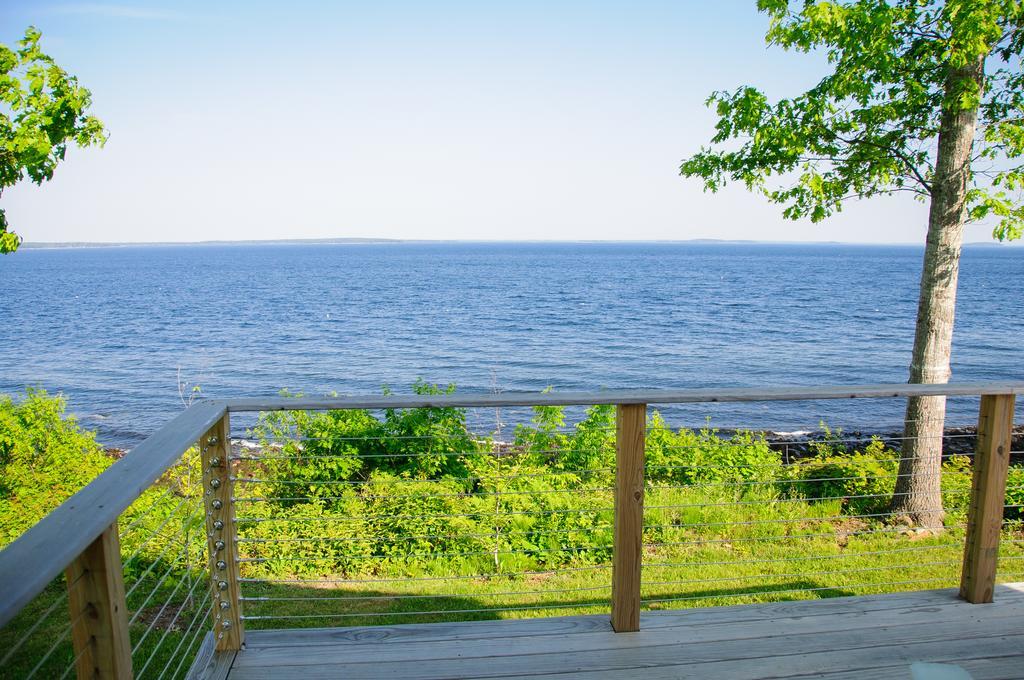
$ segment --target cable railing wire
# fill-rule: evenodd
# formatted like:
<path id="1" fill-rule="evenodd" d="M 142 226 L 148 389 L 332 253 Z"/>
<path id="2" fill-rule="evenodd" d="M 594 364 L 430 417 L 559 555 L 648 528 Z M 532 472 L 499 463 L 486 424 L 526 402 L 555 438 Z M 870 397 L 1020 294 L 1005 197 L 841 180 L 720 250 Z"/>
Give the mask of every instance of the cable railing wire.
<path id="1" fill-rule="evenodd" d="M 73 581 L 68 584 L 42 614 L 38 616 L 33 624 L 20 636 L 18 640 L 13 646 L 9 647 L 6 653 L 0 660 L 0 668 L 5 667 L 15 654 L 34 634 L 45 621 L 62 605 L 68 600 L 68 592 L 72 588 L 85 576 L 85 572 L 79 572 Z"/>
<path id="2" fill-rule="evenodd" d="M 391 478 L 386 480 L 387 485 L 420 484 L 427 482 L 444 481 L 477 482 L 481 481 L 525 479 L 543 477 L 551 477 L 585 475 L 592 473 L 608 473 L 616 471 L 614 467 L 599 467 L 595 468 L 569 469 L 565 470 L 550 470 L 542 472 L 522 473 L 507 475 L 484 475 L 427 479 L 417 478 Z M 314 482 L 307 480 L 291 482 L 297 484 L 317 484 L 367 486 L 371 480 L 327 480 Z M 288 480 L 230 476 L 230 481 L 235 482 L 253 484 L 270 484 L 283 483 Z"/>
<path id="3" fill-rule="evenodd" d="M 911 585 L 929 583 L 946 583 L 950 579 L 941 577 L 916 579 L 883 583 L 838 584 L 830 586 L 810 587 L 801 587 L 778 590 L 726 593 L 703 594 L 681 597 L 646 599 L 641 599 L 641 605 L 646 605 L 686 601 L 763 596 L 804 592 L 811 592 L 832 591 L 840 589 L 867 588 L 875 588 L 900 585 Z"/>
<path id="4" fill-rule="evenodd" d="M 150 601 L 160 589 L 163 584 L 179 567 L 176 559 L 183 556 L 187 557 L 191 548 L 188 543 L 184 543 L 181 550 L 171 561 L 164 573 L 159 577 L 146 597 L 135 609 L 133 614 L 128 621 L 129 625 L 133 624 L 142 614 Z M 179 581 L 175 591 L 180 587 L 181 581 Z M 126 592 L 126 602 L 128 598 L 128 594 Z"/>
<path id="5" fill-rule="evenodd" d="M 202 602 L 197 606 L 198 615 L 194 617 L 188 628 L 183 634 L 177 646 L 172 653 L 160 675 L 158 676 L 158 680 L 162 680 L 170 664 L 177 656 L 182 644 L 187 638 L 193 626 L 207 620 L 211 617 L 214 604 L 210 601 L 210 606 L 204 610 L 203 609 L 211 599 L 211 594 L 208 590 Z M 172 678 L 177 676 L 185 660 L 189 658 L 189 652 L 200 634 L 204 632 L 204 627 L 200 625 L 186 647 L 179 660 L 177 665 L 171 675 Z"/>
<path id="6" fill-rule="evenodd" d="M 713 584 L 729 582 L 765 579 L 790 578 L 800 578 L 824 576 L 833 576 L 845 574 L 884 571 L 935 566 L 944 566 L 959 565 L 960 561 L 946 560 L 910 564 L 898 564 L 873 567 L 864 567 L 812 572 L 785 573 L 781 574 L 767 573 L 749 574 L 729 577 L 688 579 L 665 581 L 647 581 L 641 582 L 641 587 L 700 584 Z M 885 586 L 884 581 L 878 584 Z"/>
<path id="7" fill-rule="evenodd" d="M 901 528 L 840 531 L 835 531 L 823 533 L 809 533 L 766 536 L 753 536 L 695 540 L 672 542 L 644 543 L 644 547 L 653 548 L 664 547 L 715 544 L 760 541 L 771 542 L 810 538 L 833 537 L 840 534 L 846 537 L 856 537 L 889 534 L 889 535 L 906 533 L 906 529 Z M 964 525 L 957 525 L 957 528 L 963 528 Z M 947 525 L 947 529 L 952 528 Z"/>
<path id="8" fill-rule="evenodd" d="M 891 517 L 894 513 L 890 511 L 878 513 L 852 514 L 838 516 L 810 517 L 746 520 L 741 520 L 722 522 L 688 522 L 676 527 L 682 529 L 730 526 L 744 526 L 820 522 L 832 522 L 840 520 L 863 519 L 886 517 Z M 954 508 L 943 508 L 922 510 L 922 512 L 948 512 Z M 672 509 L 678 506 L 651 506 L 650 509 Z"/>
<path id="9" fill-rule="evenodd" d="M 807 555 L 779 558 L 762 558 L 747 560 L 704 561 L 663 563 L 647 562 L 643 564 L 643 569 L 684 568 L 697 568 L 711 566 L 731 566 L 761 564 L 784 563 L 800 561 L 838 560 L 855 559 L 866 556 L 877 556 L 943 550 L 960 549 L 959 543 L 951 543 L 947 544 L 919 546 L 907 548 L 888 550 L 866 551 L 860 551 L 830 555 Z"/>
<path id="10" fill-rule="evenodd" d="M 855 480 L 872 481 L 910 477 L 913 473 L 896 473 L 885 475 L 861 475 L 842 477 L 823 477 L 807 479 L 801 478 L 718 482 L 701 482 L 686 484 L 652 486 L 646 487 L 646 491 L 672 490 L 677 489 L 726 488 L 783 484 L 799 484 L 821 482 L 851 481 Z M 937 473 L 916 473 L 919 478 L 926 478 L 940 476 L 942 472 Z"/>
<path id="11" fill-rule="evenodd" d="M 605 493 L 614 491 L 614 487 L 600 487 L 590 488 L 584 488 L 499 491 L 474 491 L 394 495 L 388 494 L 359 494 L 359 498 L 365 500 L 378 499 L 382 498 L 392 500 L 428 499 L 443 498 L 483 498 L 497 496 L 531 496 L 535 495 L 560 494 Z M 231 499 L 236 502 L 290 502 L 313 501 L 348 500 L 343 496 L 297 496 L 293 497 L 238 497 Z"/>
<path id="12" fill-rule="evenodd" d="M 528 456 L 553 457 L 570 452 L 577 453 L 601 453 L 603 449 L 578 449 L 568 446 L 555 449 L 525 449 L 521 451 L 490 451 L 486 450 L 422 452 L 413 453 L 409 452 L 380 454 L 359 452 L 353 452 L 349 454 L 296 454 L 269 456 L 265 455 L 249 456 L 238 454 L 232 456 L 231 460 L 235 461 L 246 460 L 269 460 L 312 459 L 324 458 L 329 459 L 355 459 L 378 460 L 401 459 L 444 458 L 455 458 L 481 456 L 500 458 L 523 455 Z M 609 441 L 607 445 L 611 446 L 613 442 Z"/>
<path id="13" fill-rule="evenodd" d="M 686 530 L 690 525 L 678 522 L 655 524 L 646 524 L 643 526 L 644 532 L 649 531 L 653 532 L 657 531 Z M 834 515 L 836 516 L 824 517 L 819 521 L 828 521 L 841 522 L 851 515 Z M 946 524 L 943 528 L 947 531 L 967 526 L 960 524 Z M 847 533 L 841 531 L 837 533 Z M 889 513 L 893 515 L 898 513 Z"/>
<path id="14" fill-rule="evenodd" d="M 194 593 L 196 586 L 203 582 L 203 578 L 199 577 L 194 580 L 190 589 L 186 595 L 185 600 L 178 608 L 170 622 L 167 623 L 161 636 L 157 643 L 153 648 L 142 668 L 138 671 L 137 675 L 141 677 L 152 662 L 164 642 Z M 133 649 L 133 656 L 160 617 L 169 603 L 170 597 L 168 601 L 161 609 L 144 635 Z"/>
<path id="15" fill-rule="evenodd" d="M 612 564 L 603 564 L 574 567 L 564 567 L 554 570 L 531 570 L 515 572 L 502 572 L 466 575 L 456 575 L 429 577 L 413 577 L 401 576 L 389 578 L 347 579 L 285 579 L 246 577 L 242 577 L 238 580 L 243 583 L 252 583 L 289 585 L 362 584 L 434 582 L 449 580 L 482 580 L 500 578 L 550 576 L 567 573 L 608 570 L 612 568 Z"/>
<path id="16" fill-rule="evenodd" d="M 426 599 L 447 599 L 464 597 L 466 593 L 453 593 L 433 594 L 418 595 L 400 594 L 377 596 L 349 596 L 327 597 L 270 597 L 266 596 L 248 597 L 243 597 L 241 601 L 254 603 L 269 602 L 333 602 L 356 601 L 380 601 Z M 611 583 L 606 585 L 572 588 L 549 589 L 491 593 L 482 592 L 473 594 L 476 598 L 497 597 L 530 596 L 602 591 L 611 589 Z"/>
<path id="17" fill-rule="evenodd" d="M 800 496 L 734 501 L 689 503 L 673 505 L 672 508 L 680 509 L 691 508 L 715 508 L 741 506 L 771 506 L 776 504 L 795 503 L 822 503 L 832 501 L 865 500 L 875 498 L 891 498 L 912 494 L 912 492 L 888 492 L 873 494 L 859 494 L 828 496 L 818 496 L 806 497 Z M 654 506 L 648 505 L 645 509 L 656 509 L 663 506 Z"/>
<path id="18" fill-rule="evenodd" d="M 603 508 L 585 508 L 555 509 L 524 511 L 460 513 L 438 514 L 429 515 L 433 518 L 442 519 L 481 517 L 534 515 L 569 514 L 583 514 L 613 512 L 615 508 L 605 507 Z M 366 522 L 383 517 L 406 520 L 423 518 L 423 515 L 382 515 L 375 517 L 309 516 L 311 517 L 237 517 L 235 521 L 240 524 L 245 523 L 259 523 L 279 521 L 287 522 L 335 521 L 358 522 Z"/>
<path id="19" fill-rule="evenodd" d="M 663 464 L 647 462 L 644 470 L 715 470 L 722 469 L 733 470 L 737 468 L 736 464 L 715 465 L 711 464 Z M 774 464 L 760 465 L 744 464 L 740 466 L 744 471 L 754 472 L 763 471 L 777 471 L 791 467 L 796 467 L 804 463 L 811 463 L 816 462 L 815 456 L 809 456 L 787 465 L 780 462 Z M 897 463 L 907 460 L 913 460 L 912 456 L 892 458 L 871 458 L 872 463 Z M 942 459 L 947 461 L 955 457 L 962 457 L 969 458 L 973 457 L 974 453 L 951 453 L 942 455 Z"/>
<path id="20" fill-rule="evenodd" d="M 549 549 L 533 548 L 517 550 L 489 550 L 441 553 L 405 553 L 398 555 L 350 555 L 345 559 L 358 560 L 392 560 L 397 557 L 405 559 L 429 557 L 435 560 L 441 559 L 454 558 L 503 555 L 538 555 L 569 552 L 588 552 L 598 550 L 611 550 L 611 544 L 600 545 L 570 546 Z M 241 564 L 255 564 L 289 562 L 332 562 L 337 558 L 328 556 L 322 557 L 303 555 L 297 556 L 253 557 L 240 557 L 237 561 Z"/>
<path id="21" fill-rule="evenodd" d="M 371 618 L 399 616 L 428 616 L 519 611 L 554 610 L 559 609 L 568 610 L 602 608 L 606 607 L 605 602 L 591 604 L 569 603 L 542 605 L 518 606 L 422 611 L 371 612 L 361 613 L 336 613 L 293 615 L 249 615 L 241 616 L 242 620 L 294 620 Z"/>
<path id="22" fill-rule="evenodd" d="M 70 621 L 63 627 L 61 634 L 57 637 L 44 655 L 40 657 L 37 663 L 28 673 L 25 677 L 27 680 L 34 677 L 36 673 L 40 670 L 59 647 L 61 647 L 65 640 L 70 636 L 73 629 L 89 612 L 84 609 L 75 616 L 70 617 Z"/>
<path id="23" fill-rule="evenodd" d="M 164 613 L 186 580 L 180 579 L 153 618 L 146 630 L 135 644 L 131 650 L 133 655 L 140 649 L 145 640 L 153 629 L 161 619 Z M 187 603 L 193 594 L 196 587 L 204 580 L 200 577 L 192 578 L 190 573 L 188 582 L 191 586 L 185 596 L 185 602 Z M 165 637 L 181 612 L 184 604 L 177 611 L 173 620 L 167 626 L 164 633 Z M 135 614 L 136 617 L 144 610 L 140 609 Z"/>
<path id="24" fill-rule="evenodd" d="M 469 534 L 458 531 L 446 532 L 440 531 L 429 534 L 418 534 L 397 536 L 387 535 L 344 537 L 313 537 L 291 538 L 249 538 L 242 536 L 236 537 L 236 543 L 243 544 L 266 544 L 318 542 L 361 543 L 384 543 L 388 541 L 405 542 L 413 540 L 423 540 L 452 537 L 457 537 L 461 539 L 494 539 L 497 531 L 493 530 L 488 533 Z M 501 528 L 497 532 L 501 537 L 522 536 L 553 536 L 578 534 L 582 532 L 594 533 L 614 529 L 612 524 L 554 530 L 531 529 L 521 530 L 508 530 Z"/>
<path id="25" fill-rule="evenodd" d="M 89 646 L 83 646 L 81 650 L 76 654 L 60 676 L 60 680 L 63 680 L 68 677 L 74 670 L 75 672 L 79 661 L 87 652 L 91 651 Z"/>
<path id="26" fill-rule="evenodd" d="M 198 515 L 200 509 L 198 508 L 183 522 L 181 527 L 172 539 L 168 540 L 166 545 L 161 552 L 135 581 L 131 587 L 126 590 L 125 599 L 129 598 L 132 594 L 165 556 L 168 550 L 183 534 L 187 535 L 192 523 Z"/>
<path id="27" fill-rule="evenodd" d="M 191 500 L 195 502 L 195 498 L 183 497 L 162 522 L 159 526 L 152 530 L 147 538 L 139 545 L 135 549 L 128 557 L 122 560 L 123 567 L 128 567 L 155 538 L 162 537 L 160 533 L 175 516 L 179 509 L 187 502 Z"/>
<path id="28" fill-rule="evenodd" d="M 160 496 L 153 501 L 146 509 L 132 519 L 127 525 L 120 529 L 120 533 L 122 537 L 126 535 L 143 521 L 156 509 L 161 506 L 162 503 L 174 490 L 173 486 L 168 486 Z"/>

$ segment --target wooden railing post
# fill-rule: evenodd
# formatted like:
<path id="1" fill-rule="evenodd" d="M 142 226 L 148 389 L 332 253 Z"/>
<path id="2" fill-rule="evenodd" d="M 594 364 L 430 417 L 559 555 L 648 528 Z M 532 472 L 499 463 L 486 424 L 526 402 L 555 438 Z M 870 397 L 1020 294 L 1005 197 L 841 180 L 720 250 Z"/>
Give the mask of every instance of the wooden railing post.
<path id="1" fill-rule="evenodd" d="M 967 525 L 960 591 L 960 597 L 972 603 L 990 603 L 993 599 L 999 542 L 1002 525 L 1006 483 L 1010 453 L 1014 411 L 1014 395 L 982 395 L 977 432 L 977 445 L 973 469 L 972 488 Z"/>
<path id="2" fill-rule="evenodd" d="M 614 531 L 611 624 L 616 633 L 639 631 L 641 571 L 643 531 L 644 465 L 646 421 L 646 404 L 630 404 L 616 406 L 616 471 L 614 509 Z"/>
<path id="3" fill-rule="evenodd" d="M 128 626 L 122 563 L 117 525 L 113 524 L 92 542 L 65 570 L 68 592 L 69 610 L 77 679 L 128 680 L 132 677 L 131 645 Z"/>
<path id="4" fill-rule="evenodd" d="M 217 651 L 235 651 L 241 649 L 244 640 L 237 555 L 234 497 L 230 461 L 230 415 L 226 415 L 204 435 L 199 442 L 203 472 L 204 498 L 213 606 L 213 630 Z"/>

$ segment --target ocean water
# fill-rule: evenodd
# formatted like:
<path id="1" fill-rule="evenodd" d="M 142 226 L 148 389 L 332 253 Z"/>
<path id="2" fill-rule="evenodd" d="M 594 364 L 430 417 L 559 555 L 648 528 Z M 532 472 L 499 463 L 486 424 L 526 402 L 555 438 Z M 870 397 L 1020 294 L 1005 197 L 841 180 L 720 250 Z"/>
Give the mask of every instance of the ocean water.
<path id="1" fill-rule="evenodd" d="M 19 393 L 27 384 L 63 393 L 80 420 L 111 445 L 131 446 L 181 410 L 177 377 L 199 385 L 208 397 L 270 395 L 282 389 L 312 393 L 379 393 L 383 385 L 404 393 L 415 379 L 456 384 L 462 392 L 733 386 L 905 382 L 913 334 L 922 250 L 918 247 L 736 244 L 396 243 L 356 245 L 245 245 L 27 250 L 0 258 L 0 392 Z M 955 381 L 1024 380 L 1024 317 L 1021 312 L 1024 248 L 967 247 L 963 256 L 953 359 Z M 816 426 L 821 420 L 849 428 L 881 428 L 899 423 L 902 405 L 891 400 L 690 406 L 662 409 L 674 423 L 794 429 Z M 972 423 L 978 406 L 970 399 L 950 404 L 950 421 Z"/>

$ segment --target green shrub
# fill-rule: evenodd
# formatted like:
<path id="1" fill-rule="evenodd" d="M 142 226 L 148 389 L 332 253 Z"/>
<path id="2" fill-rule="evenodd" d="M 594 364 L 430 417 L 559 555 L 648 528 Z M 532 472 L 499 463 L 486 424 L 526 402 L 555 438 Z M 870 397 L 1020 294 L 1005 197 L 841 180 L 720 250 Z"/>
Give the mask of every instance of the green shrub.
<path id="1" fill-rule="evenodd" d="M 466 476 L 464 456 L 473 454 L 480 450 L 490 450 L 489 442 L 476 442 L 466 427 L 466 414 L 464 409 L 448 407 L 405 409 L 385 409 L 382 430 L 385 458 L 369 461 L 372 468 L 424 479 L 442 476 Z M 426 396 L 455 393 L 455 384 L 450 384 L 444 389 L 418 379 L 412 386 L 414 394 Z"/>
<path id="2" fill-rule="evenodd" d="M 474 503 L 480 514 L 480 531 L 489 535 L 486 544 L 498 554 L 494 562 L 495 569 L 503 570 L 510 562 L 521 569 L 575 562 L 590 563 L 610 555 L 610 514 L 604 510 L 612 505 L 611 487 L 613 476 L 606 471 L 566 471 L 536 463 L 524 454 L 493 459 L 486 464 L 478 461 L 473 472 L 479 479 Z"/>
<path id="3" fill-rule="evenodd" d="M 466 480 L 452 478 L 441 480 L 417 480 L 400 477 L 384 471 L 376 471 L 359 492 L 364 500 L 363 529 L 366 536 L 377 539 L 373 546 L 373 553 L 382 558 L 381 566 L 406 562 L 421 563 L 433 561 L 436 554 L 449 555 L 443 559 L 457 569 L 460 563 L 465 561 L 463 553 L 474 552 L 476 545 L 471 537 L 477 533 L 477 522 L 470 515 L 473 509 L 468 501 Z"/>
<path id="4" fill-rule="evenodd" d="M 479 443 L 472 438 L 465 425 L 465 411 L 457 408 L 414 408 L 410 409 L 386 409 L 380 419 L 368 410 L 334 410 L 319 412 L 295 410 L 261 414 L 252 434 L 258 437 L 265 457 L 262 467 L 267 477 L 278 482 L 267 489 L 274 497 L 292 499 L 281 503 L 289 504 L 333 497 L 340 481 L 366 481 L 377 470 L 423 479 L 465 475 L 465 458 L 490 445 L 486 442 Z M 418 380 L 413 386 L 414 393 L 421 395 L 451 394 L 455 388 L 451 385 L 444 389 Z"/>
<path id="5" fill-rule="evenodd" d="M 6 395 L 0 396 L 0 546 L 12 541 L 108 467 L 113 461 L 96 441 L 92 433 L 82 430 L 74 417 L 65 415 L 66 402 L 62 396 L 50 396 L 43 390 L 30 388 L 19 402 Z"/>
<path id="6" fill-rule="evenodd" d="M 696 431 L 684 428 L 674 431 L 669 428 L 658 412 L 654 412 L 649 419 L 646 443 L 647 477 L 652 481 L 686 485 L 706 483 L 768 481 L 778 478 L 783 468 L 780 454 L 770 448 L 763 435 L 746 431 L 740 431 L 727 438 L 721 437 L 716 429 L 706 428 Z"/>
<path id="7" fill-rule="evenodd" d="M 556 459 L 555 466 L 565 470 L 582 470 L 613 467 L 615 463 L 615 414 L 616 410 L 614 405 L 595 405 L 586 410 L 585 417 L 576 424 L 573 432 L 566 443 L 564 452 Z"/>
<path id="8" fill-rule="evenodd" d="M 846 444 L 842 437 L 842 429 L 833 430 L 822 420 L 819 424 L 822 434 L 809 442 L 809 449 L 819 458 L 823 458 L 846 455 L 848 451 Z"/>
<path id="9" fill-rule="evenodd" d="M 1004 517 L 1009 520 L 1017 521 L 1024 520 L 1024 466 L 1011 465 L 1009 468 L 1006 489 L 1006 495 Z"/>
<path id="10" fill-rule="evenodd" d="M 586 410 L 584 418 L 577 423 L 571 432 L 565 432 L 565 408 L 560 406 L 533 406 L 534 414 L 530 424 L 519 424 L 515 430 L 514 443 L 517 450 L 530 456 L 535 463 L 566 471 L 589 470 L 612 467 L 615 461 L 615 405 L 594 405 Z"/>
<path id="11" fill-rule="evenodd" d="M 967 456 L 955 455 L 950 457 L 942 464 L 941 483 L 942 506 L 946 509 L 946 524 L 961 523 L 966 520 L 970 500 L 972 481 L 972 471 L 971 458 Z"/>
<path id="12" fill-rule="evenodd" d="M 942 481 L 943 506 L 947 509 L 947 519 L 962 522 L 966 520 L 972 486 L 972 460 L 970 456 L 953 455 L 943 464 Z M 1016 522 L 1024 519 L 1024 467 L 1012 464 L 1008 470 L 1005 499 L 1004 518 L 1009 521 Z"/>
<path id="13" fill-rule="evenodd" d="M 883 442 L 874 438 L 863 451 L 855 451 L 851 454 L 837 454 L 830 448 L 822 449 L 818 456 L 791 464 L 789 472 L 790 478 L 797 483 L 786 483 L 787 493 L 800 495 L 808 499 L 843 499 L 845 512 L 857 515 L 882 513 L 887 508 L 894 490 L 899 454 L 886 448 Z"/>
<path id="14" fill-rule="evenodd" d="M 565 417 L 564 408 L 560 406 L 547 406 L 540 405 L 532 407 L 533 415 L 530 424 L 518 424 L 514 431 L 514 445 L 518 451 L 531 456 L 533 460 L 539 464 L 547 464 L 558 457 L 565 449 L 568 443 L 568 437 L 562 430 L 565 425 Z"/>
<path id="15" fill-rule="evenodd" d="M 261 475 L 272 482 L 258 487 L 266 496 L 280 499 L 283 506 L 336 496 L 339 489 L 337 482 L 352 480 L 367 467 L 364 457 L 384 454 L 381 424 L 366 410 L 333 410 L 324 412 L 288 411 L 262 415 L 257 429 L 266 459 L 259 467 Z"/>
<path id="16" fill-rule="evenodd" d="M 247 520 L 238 524 L 240 552 L 244 558 L 259 560 L 246 562 L 241 565 L 241 575 L 248 578 L 313 577 L 332 575 L 345 576 L 362 573 L 370 568 L 374 547 L 364 523 L 359 520 L 365 515 L 365 505 L 354 492 L 344 494 L 344 501 L 334 502 L 330 508 L 321 500 L 285 507 L 266 505 L 246 509 Z"/>

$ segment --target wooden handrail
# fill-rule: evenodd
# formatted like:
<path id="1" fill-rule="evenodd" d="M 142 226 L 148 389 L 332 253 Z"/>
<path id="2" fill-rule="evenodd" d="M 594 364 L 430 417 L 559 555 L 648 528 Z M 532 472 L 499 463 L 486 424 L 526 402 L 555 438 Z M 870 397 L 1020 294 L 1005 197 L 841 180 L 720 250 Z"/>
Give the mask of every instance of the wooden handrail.
<path id="1" fill-rule="evenodd" d="M 859 398 L 891 398 L 917 396 L 969 396 L 1011 394 L 1024 394 L 1024 383 L 947 384 L 902 384 L 772 387 L 724 387 L 678 390 L 612 390 L 593 392 L 570 392 L 475 394 L 360 396 L 311 398 L 307 397 L 240 398 L 219 401 L 230 412 L 297 410 L 363 409 L 455 407 L 570 406 L 693 403 L 816 400 Z"/>

